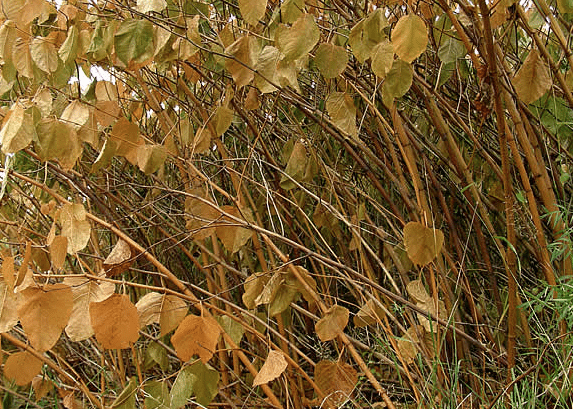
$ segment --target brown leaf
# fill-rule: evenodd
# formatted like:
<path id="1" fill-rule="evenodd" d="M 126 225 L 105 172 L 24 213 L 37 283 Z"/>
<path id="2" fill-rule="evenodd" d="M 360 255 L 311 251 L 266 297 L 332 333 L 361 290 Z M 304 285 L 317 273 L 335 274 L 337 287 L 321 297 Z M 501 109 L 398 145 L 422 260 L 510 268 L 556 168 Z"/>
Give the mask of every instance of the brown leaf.
<path id="1" fill-rule="evenodd" d="M 223 217 L 222 221 L 216 229 L 217 236 L 221 241 L 227 250 L 232 254 L 236 253 L 252 236 L 252 232 L 248 229 L 242 228 L 240 222 L 235 221 L 228 217 Z M 239 219 L 245 219 L 249 221 L 253 220 L 252 214 L 248 208 L 237 209 L 236 207 L 230 206 L 222 206 L 221 210 L 226 213 L 231 215 Z"/>
<path id="2" fill-rule="evenodd" d="M 18 308 L 18 312 L 22 326 L 29 339 L 30 344 L 39 351 L 47 351 L 55 345 L 67 324 L 71 314 L 73 305 L 73 296 L 71 288 L 64 284 L 56 284 L 52 285 L 46 285 L 42 288 L 30 287 L 22 291 L 22 302 Z"/>
<path id="3" fill-rule="evenodd" d="M 161 330 L 161 337 L 175 329 L 187 315 L 188 309 L 186 301 L 174 295 L 161 294 L 156 292 L 150 292 L 144 296 L 136 303 L 141 327 L 154 323 L 159 323 Z"/>
<path id="4" fill-rule="evenodd" d="M 94 334 L 91 322 L 89 308 L 90 303 L 103 301 L 112 295 L 115 289 L 115 284 L 105 281 L 99 283 L 95 280 L 92 280 L 81 277 L 65 277 L 64 284 L 71 286 L 73 297 L 73 309 L 68 323 L 65 329 L 66 333 L 71 340 L 75 342 L 87 339 Z"/>
<path id="5" fill-rule="evenodd" d="M 318 363 L 315 368 L 315 381 L 317 385 L 327 397 L 326 400 L 328 407 L 340 407 L 345 401 L 349 399 L 355 386 L 358 381 L 358 373 L 349 365 L 336 362 L 323 360 Z"/>
<path id="6" fill-rule="evenodd" d="M 418 352 L 418 345 L 420 341 L 418 334 L 423 334 L 424 330 L 422 326 L 418 325 L 419 326 L 413 326 L 408 329 L 402 338 L 397 340 L 397 348 L 404 361 L 406 365 L 413 363 Z"/>
<path id="7" fill-rule="evenodd" d="M 258 386 L 270 382 L 278 377 L 284 372 L 288 365 L 283 353 L 275 350 L 271 350 L 265 362 L 258 373 L 255 377 L 253 382 L 253 386 Z"/>
<path id="8" fill-rule="evenodd" d="M 27 351 L 22 351 L 10 355 L 4 366 L 4 376 L 9 379 L 13 379 L 18 386 L 25 386 L 33 380 L 35 376 L 39 374 L 43 365 L 42 361 Z"/>
<path id="9" fill-rule="evenodd" d="M 15 292 L 5 280 L 0 280 L 0 333 L 9 332 L 18 322 L 18 308 L 21 301 L 21 295 L 19 292 Z"/>
<path id="10" fill-rule="evenodd" d="M 35 398 L 36 402 L 46 396 L 54 387 L 54 385 L 52 381 L 48 379 L 41 375 L 36 375 L 32 380 L 32 387 L 34 390 Z"/>
<path id="11" fill-rule="evenodd" d="M 217 322 L 212 318 L 192 315 L 188 315 L 181 323 L 171 338 L 171 341 L 176 351 L 178 357 L 185 362 L 190 360 L 194 355 L 198 355 L 203 363 L 207 363 L 214 354 L 220 333 L 220 328 Z"/>
<path id="12" fill-rule="evenodd" d="M 245 281 L 243 285 L 244 287 L 244 292 L 242 296 L 243 302 L 248 309 L 253 309 L 260 305 L 256 301 L 263 289 L 269 281 L 270 277 L 265 273 L 257 273 L 249 276 Z"/>
<path id="13" fill-rule="evenodd" d="M 14 288 L 15 282 L 16 276 L 15 278 L 14 257 L 8 256 L 3 259 L 2 265 L 2 274 L 4 281 L 8 287 L 12 291 Z M 5 331 L 0 331 L 1 333 Z"/>
<path id="14" fill-rule="evenodd" d="M 366 302 L 360 309 L 353 319 L 354 325 L 358 327 L 364 327 L 370 325 L 376 324 L 380 322 L 381 318 L 384 314 L 383 310 L 381 309 L 375 301 L 371 299 Z"/>
<path id="15" fill-rule="evenodd" d="M 551 87 L 552 82 L 547 65 L 541 57 L 537 49 L 533 49 L 526 58 L 522 66 L 512 80 L 512 83 L 520 99 L 526 104 L 532 103 L 543 96 Z"/>
<path id="16" fill-rule="evenodd" d="M 96 338 L 105 349 L 125 349 L 130 347 L 132 343 L 135 343 L 139 337 L 139 319 L 136 307 L 131 302 L 128 296 L 124 294 L 114 294 L 102 302 L 92 302 L 89 306 L 91 321 L 95 334 Z"/>
<path id="17" fill-rule="evenodd" d="M 431 301 L 432 299 L 426 290 L 421 280 L 417 279 L 410 282 L 406 287 L 408 294 L 418 303 L 425 303 Z"/>
<path id="18" fill-rule="evenodd" d="M 424 302 L 418 302 L 416 305 L 428 313 L 439 318 L 443 320 L 447 320 L 448 314 L 445 304 L 442 300 L 437 300 L 437 308 L 433 299 L 431 298 Z M 418 313 L 418 319 L 420 323 L 424 328 L 428 332 L 436 332 L 437 328 L 439 324 L 433 320 L 430 322 L 426 315 Z"/>
<path id="19" fill-rule="evenodd" d="M 334 339 L 344 331 L 349 319 L 349 312 L 347 308 L 338 305 L 334 305 L 326 311 L 325 315 L 316 324 L 315 328 L 317 334 L 321 341 L 326 342 Z"/>
<path id="20" fill-rule="evenodd" d="M 242 87 L 250 83 L 254 77 L 254 67 L 257 60 L 256 55 L 256 40 L 250 36 L 243 36 L 238 39 L 225 50 L 225 53 L 233 58 L 226 59 L 225 63 L 225 67 L 231 74 L 238 88 Z"/>
<path id="21" fill-rule="evenodd" d="M 64 204 L 60 210 L 59 220 L 62 226 L 61 235 L 67 237 L 68 241 L 68 253 L 73 254 L 83 249 L 87 244 L 90 238 L 91 230 L 90 222 L 86 218 L 86 212 L 82 204 Z"/>
<path id="22" fill-rule="evenodd" d="M 107 277 L 114 277 L 121 274 L 130 268 L 133 263 L 132 254 L 131 248 L 128 243 L 123 240 L 119 239 L 118 241 L 108 256 L 103 263 L 103 267 Z"/>
<path id="23" fill-rule="evenodd" d="M 428 264 L 438 256 L 443 245 L 444 239 L 444 235 L 440 230 L 426 227 L 418 222 L 409 222 L 404 228 L 404 242 L 408 256 L 413 263 L 424 266 Z"/>
<path id="24" fill-rule="evenodd" d="M 68 238 L 64 236 L 56 236 L 53 240 L 49 247 L 50 251 L 50 255 L 52 263 L 53 268 L 57 270 L 62 269 L 66 259 L 68 244 Z"/>

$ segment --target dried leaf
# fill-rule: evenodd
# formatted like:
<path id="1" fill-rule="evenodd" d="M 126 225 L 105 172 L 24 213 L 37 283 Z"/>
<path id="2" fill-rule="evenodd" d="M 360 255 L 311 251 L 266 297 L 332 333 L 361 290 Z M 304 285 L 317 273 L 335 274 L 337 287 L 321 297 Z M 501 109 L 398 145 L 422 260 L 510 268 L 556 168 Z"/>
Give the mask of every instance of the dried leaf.
<path id="1" fill-rule="evenodd" d="M 445 304 L 442 300 L 437 300 L 437 306 L 432 298 L 431 298 L 425 302 L 418 302 L 416 305 L 428 313 L 443 320 L 447 320 L 448 316 L 447 310 Z M 425 315 L 418 313 L 417 315 L 420 323 L 424 328 L 428 332 L 436 332 L 437 330 L 438 323 L 432 320 L 432 323 Z"/>
<path id="2" fill-rule="evenodd" d="M 36 128 L 37 136 L 37 141 L 35 142 L 36 150 L 41 159 L 45 161 L 54 159 L 58 161 L 66 171 L 73 168 L 82 153 L 83 148 L 75 130 L 72 126 L 64 122 L 54 118 L 45 118 L 41 120 Z"/>
<path id="3" fill-rule="evenodd" d="M 375 301 L 371 299 L 366 302 L 360 309 L 353 319 L 354 325 L 358 327 L 362 327 L 379 323 L 384 314 L 384 312 L 378 305 Z"/>
<path id="4" fill-rule="evenodd" d="M 24 386 L 32 382 L 35 376 L 39 374 L 43 366 L 43 362 L 29 352 L 25 351 L 12 354 L 8 358 L 4 366 L 4 376 L 9 379 L 13 379 L 17 386 Z"/>
<path id="5" fill-rule="evenodd" d="M 439 254 L 443 245 L 444 239 L 443 233 L 440 230 L 426 227 L 418 222 L 409 222 L 404 228 L 404 242 L 408 256 L 413 263 L 424 266 L 428 264 L 436 258 Z"/>
<path id="6" fill-rule="evenodd" d="M 242 87 L 250 83 L 254 77 L 254 67 L 257 60 L 256 56 L 257 52 L 256 40 L 252 37 L 247 35 L 238 39 L 228 47 L 225 49 L 225 53 L 233 58 L 226 59 L 225 63 L 225 67 L 232 76 L 238 88 Z"/>
<path id="7" fill-rule="evenodd" d="M 58 67 L 59 61 L 58 53 L 53 43 L 51 43 L 49 39 L 44 37 L 34 37 L 30 44 L 30 53 L 32 59 L 39 69 L 47 73 L 52 73 L 56 71 Z"/>
<path id="8" fill-rule="evenodd" d="M 426 290 L 421 280 L 417 279 L 417 280 L 410 281 L 406 287 L 408 294 L 418 303 L 426 303 L 431 301 L 432 299 Z"/>
<path id="9" fill-rule="evenodd" d="M 0 280 L 0 333 L 9 332 L 19 321 L 18 310 L 21 300 L 21 294 L 13 291 L 13 286 L 9 285 L 5 280 Z M 3 266 L 5 265 L 6 261 L 5 259 Z"/>
<path id="10" fill-rule="evenodd" d="M 221 241 L 226 249 L 232 254 L 236 253 L 252 236 L 252 232 L 248 229 L 244 228 L 240 222 L 237 222 L 226 216 L 224 216 L 219 224 L 216 228 L 216 232 L 217 236 Z M 221 211 L 231 215 L 239 219 L 245 219 L 248 221 L 254 220 L 252 214 L 248 208 L 237 209 L 235 206 L 222 206 Z"/>
<path id="11" fill-rule="evenodd" d="M 420 340 L 417 333 L 423 334 L 424 330 L 422 326 L 411 326 L 406 332 L 402 338 L 397 340 L 397 348 L 404 361 L 406 365 L 413 363 L 417 354 L 419 350 L 416 344 L 419 344 Z"/>
<path id="12" fill-rule="evenodd" d="M 354 138 L 358 138 L 358 132 L 356 124 L 356 108 L 353 99 L 349 94 L 341 92 L 335 92 L 330 94 L 326 103 L 327 111 L 333 122 L 339 129 Z"/>
<path id="13" fill-rule="evenodd" d="M 150 292 L 144 296 L 135 304 L 138 311 L 140 324 L 141 327 L 154 323 L 159 323 L 161 330 L 161 337 L 175 329 L 187 315 L 188 309 L 186 301 L 174 295 L 161 294 L 156 292 Z"/>
<path id="14" fill-rule="evenodd" d="M 46 285 L 42 288 L 27 288 L 21 292 L 22 296 L 22 301 L 18 309 L 20 320 L 31 345 L 36 349 L 41 352 L 50 350 L 56 343 L 67 324 L 71 315 L 73 304 L 73 296 L 71 288 L 64 284 L 56 284 L 52 285 Z"/>
<path id="15" fill-rule="evenodd" d="M 15 153 L 25 148 L 31 143 L 35 133 L 32 115 L 25 110 L 20 103 L 15 103 L 4 119 L 0 133 L 1 149 L 4 154 Z"/>
<path id="16" fill-rule="evenodd" d="M 46 396 L 54 387 L 54 385 L 52 381 L 48 379 L 41 375 L 36 375 L 32 380 L 32 387 L 34 390 L 35 398 L 36 402 Z"/>
<path id="17" fill-rule="evenodd" d="M 349 399 L 355 386 L 358 381 L 358 373 L 349 365 L 336 362 L 323 360 L 317 363 L 314 376 L 316 384 L 327 397 L 326 402 L 329 407 L 340 407 L 345 401 Z"/>
<path id="18" fill-rule="evenodd" d="M 194 355 L 198 355 L 203 363 L 209 361 L 215 352 L 220 333 L 220 328 L 217 322 L 211 317 L 204 317 L 192 315 L 188 315 L 181 323 L 171 338 L 171 341 L 179 358 L 185 362 L 190 360 Z"/>
<path id="19" fill-rule="evenodd" d="M 324 315 L 316 324 L 315 328 L 318 336 L 322 342 L 333 340 L 344 331 L 349 319 L 349 310 L 346 308 L 338 305 L 334 305 L 326 311 Z"/>
<path id="20" fill-rule="evenodd" d="M 286 369 L 288 365 L 283 353 L 275 350 L 271 350 L 265 362 L 258 373 L 255 377 L 253 382 L 253 386 L 257 386 L 268 383 L 280 376 Z"/>
<path id="21" fill-rule="evenodd" d="M 66 259 L 68 244 L 68 238 L 64 236 L 56 236 L 53 240 L 49 247 L 50 251 L 50 255 L 53 268 L 57 270 L 62 269 Z"/>
<path id="22" fill-rule="evenodd" d="M 121 239 L 120 238 L 108 256 L 103 263 L 103 267 L 107 277 L 114 277 L 121 274 L 129 269 L 133 263 L 132 254 L 131 248 L 128 243 Z"/>
<path id="23" fill-rule="evenodd" d="M 242 296 L 243 302 L 248 309 L 253 309 L 260 305 L 255 302 L 261 294 L 263 289 L 269 281 L 270 277 L 265 273 L 256 273 L 258 274 L 253 274 L 248 277 L 243 284 L 244 288 L 244 292 Z"/>
<path id="24" fill-rule="evenodd" d="M 401 17 L 392 31 L 391 35 L 394 51 L 400 59 L 406 62 L 411 63 L 425 51 L 428 40 L 428 35 L 426 26 L 423 20 L 415 14 L 408 14 L 408 15 Z"/>
<path id="25" fill-rule="evenodd" d="M 533 49 L 526 58 L 522 66 L 512 80 L 512 83 L 520 99 L 526 104 L 534 102 L 544 95 L 551 87 L 552 83 L 548 68 L 544 61 L 539 54 L 538 49 Z"/>
<path id="26" fill-rule="evenodd" d="M 73 309 L 68 323 L 65 329 L 66 333 L 73 342 L 82 341 L 91 337 L 94 333 L 91 322 L 89 309 L 90 303 L 103 301 L 112 295 L 115 289 L 115 284 L 105 281 L 99 283 L 95 280 L 92 280 L 81 277 L 66 277 L 63 283 L 71 287 L 73 296 Z"/>
<path id="27" fill-rule="evenodd" d="M 139 337 L 139 320 L 136 307 L 132 304 L 127 295 L 114 294 L 102 302 L 90 302 L 89 309 L 92 324 L 96 338 L 105 349 L 125 349 L 130 347 L 132 343 L 135 343 Z"/>
<path id="28" fill-rule="evenodd" d="M 62 226 L 61 235 L 67 237 L 68 241 L 68 253 L 73 254 L 83 249 L 87 244 L 90 238 L 91 230 L 90 224 L 86 217 L 86 213 L 82 204 L 64 204 L 60 210 L 59 220 Z"/>

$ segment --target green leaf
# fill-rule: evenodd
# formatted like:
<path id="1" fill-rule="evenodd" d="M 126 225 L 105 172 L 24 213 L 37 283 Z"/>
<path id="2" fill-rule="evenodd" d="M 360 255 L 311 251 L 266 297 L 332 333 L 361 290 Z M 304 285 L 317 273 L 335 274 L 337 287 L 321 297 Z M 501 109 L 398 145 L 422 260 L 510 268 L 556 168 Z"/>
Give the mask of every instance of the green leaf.
<path id="1" fill-rule="evenodd" d="M 280 16 L 283 23 L 291 24 L 295 22 L 300 16 L 304 11 L 304 7 L 305 5 L 304 0 L 287 0 L 282 3 L 280 10 Z"/>
<path id="2" fill-rule="evenodd" d="M 230 317 L 230 316 L 225 315 L 214 317 L 223 329 L 225 333 L 229 335 L 235 344 L 239 344 L 243 336 L 245 331 L 243 325 Z M 226 347 L 230 349 L 230 345 L 227 344 L 227 340 L 225 342 Z"/>
<path id="3" fill-rule="evenodd" d="M 111 405 L 110 409 L 135 409 L 135 393 L 137 389 L 138 381 L 137 383 L 137 378 L 138 377 L 134 376 L 130 378 L 129 382 L 120 394 Z"/>
<path id="4" fill-rule="evenodd" d="M 153 55 L 153 40 L 154 34 L 153 29 L 153 25 L 149 20 L 129 19 L 125 19 L 121 24 L 115 35 L 114 39 L 115 51 L 120 61 L 127 65 L 131 62 L 141 63 Z"/>
<path id="5" fill-rule="evenodd" d="M 423 20 L 419 17 L 413 14 L 409 14 L 400 18 L 393 30 L 391 34 L 395 53 L 404 61 L 411 63 L 425 51 L 428 40 L 428 35 L 426 26 Z"/>
<path id="6" fill-rule="evenodd" d="M 219 372 L 211 367 L 209 364 L 204 364 L 199 360 L 189 366 L 189 372 L 197 378 L 193 384 L 193 390 L 195 394 L 197 403 L 204 406 L 208 405 L 218 393 Z"/>
<path id="7" fill-rule="evenodd" d="M 388 41 L 383 41 L 378 44 L 372 49 L 371 58 L 371 66 L 372 70 L 377 77 L 384 79 L 391 68 L 393 64 L 394 58 L 394 52 L 392 44 Z"/>
<path id="8" fill-rule="evenodd" d="M 166 371 L 169 365 L 167 353 L 166 349 L 157 342 L 151 342 L 148 346 L 145 352 L 144 368 L 148 369 L 151 368 L 154 364 L 158 364 L 162 371 Z"/>
<path id="9" fill-rule="evenodd" d="M 69 28 L 68 33 L 66 39 L 62 44 L 58 50 L 58 54 L 63 62 L 67 64 L 75 59 L 77 54 L 79 42 L 79 33 L 77 27 L 74 25 Z"/>
<path id="10" fill-rule="evenodd" d="M 382 90 L 384 98 L 384 103 L 387 105 L 392 102 L 394 98 L 398 98 L 404 95 L 409 89 L 412 83 L 413 77 L 413 70 L 411 65 L 397 58 L 393 63 L 392 67 L 388 73 L 383 84 Z"/>
<path id="11" fill-rule="evenodd" d="M 184 406 L 192 395 L 193 393 L 193 387 L 195 382 L 197 378 L 194 371 L 191 366 L 187 366 L 180 371 L 171 389 L 170 393 L 171 405 L 171 409 L 176 409 Z"/>
<path id="12" fill-rule="evenodd" d="M 454 62 L 458 59 L 463 58 L 467 53 L 466 49 L 463 43 L 459 40 L 453 37 L 449 37 L 448 39 L 443 42 L 438 51 L 438 56 L 443 63 L 445 64 Z"/>
<path id="13" fill-rule="evenodd" d="M 278 49 L 285 55 L 284 60 L 289 61 L 297 60 L 305 56 L 311 51 L 318 41 L 320 36 L 320 32 L 314 20 L 314 16 L 310 14 L 302 14 L 290 28 L 284 25 L 280 25 L 276 31 L 275 38 Z"/>
<path id="14" fill-rule="evenodd" d="M 352 49 L 352 52 L 356 59 L 361 63 L 370 58 L 372 50 L 375 46 L 387 38 L 386 34 L 383 30 L 389 25 L 382 9 L 380 8 L 367 15 L 369 16 L 355 25 L 352 29 L 349 36 L 349 43 Z"/>
<path id="15" fill-rule="evenodd" d="M 171 409 L 170 400 L 170 396 L 167 383 L 164 381 L 147 381 L 144 387 L 144 390 L 147 396 L 145 398 L 145 402 L 144 404 L 146 409 Z"/>
<path id="16" fill-rule="evenodd" d="M 345 69 L 348 62 L 348 55 L 345 49 L 342 47 L 327 43 L 320 44 L 316 52 L 314 61 L 323 76 L 328 79 L 336 77 L 344 72 Z"/>
<path id="17" fill-rule="evenodd" d="M 295 181 L 300 182 L 304 176 L 307 159 L 306 149 L 303 143 L 296 141 L 292 149 L 285 171 L 286 175 L 283 175 L 280 182 L 280 186 L 285 190 L 295 189 L 296 185 L 291 179 Z"/>
<path id="18" fill-rule="evenodd" d="M 38 140 L 36 144 L 36 151 L 43 161 L 57 159 L 64 169 L 68 170 L 74 167 L 76 162 L 82 154 L 83 149 L 76 132 L 69 124 L 53 118 L 45 118 L 40 121 L 36 129 Z"/>

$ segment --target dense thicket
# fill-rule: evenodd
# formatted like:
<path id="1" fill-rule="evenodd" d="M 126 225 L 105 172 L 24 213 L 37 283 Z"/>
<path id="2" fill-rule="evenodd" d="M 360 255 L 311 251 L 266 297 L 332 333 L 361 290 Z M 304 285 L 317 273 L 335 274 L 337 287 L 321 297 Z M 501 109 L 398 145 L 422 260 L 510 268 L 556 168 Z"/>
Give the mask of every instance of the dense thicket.
<path id="1" fill-rule="evenodd" d="M 0 34 L 2 145 L 0 326 L 5 354 L 4 407 L 41 406 L 57 401 L 65 407 L 176 408 L 191 404 L 232 407 L 511 407 L 527 401 L 527 407 L 566 406 L 570 390 L 570 273 L 570 141 L 573 125 L 571 2 L 454 1 L 240 0 L 137 0 L 50 3 L 44 0 L 2 0 Z"/>

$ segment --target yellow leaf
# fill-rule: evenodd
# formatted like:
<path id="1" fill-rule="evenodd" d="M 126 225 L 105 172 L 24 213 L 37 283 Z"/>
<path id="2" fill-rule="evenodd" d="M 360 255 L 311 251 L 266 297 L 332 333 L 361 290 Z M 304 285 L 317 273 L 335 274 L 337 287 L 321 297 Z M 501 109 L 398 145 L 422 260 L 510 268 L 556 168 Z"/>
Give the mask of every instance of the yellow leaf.
<path id="1" fill-rule="evenodd" d="M 53 43 L 51 43 L 49 39 L 44 37 L 34 37 L 30 44 L 30 51 L 32 59 L 39 69 L 47 73 L 52 73 L 56 71 L 58 67 L 59 61 L 58 53 Z"/>
<path id="2" fill-rule="evenodd" d="M 426 26 L 423 20 L 415 14 L 408 14 L 408 15 L 401 17 L 392 31 L 391 35 L 394 51 L 401 60 L 410 63 L 418 57 L 425 51 L 428 40 L 428 35 Z"/>
<path id="3" fill-rule="evenodd" d="M 284 61 L 294 61 L 306 56 L 314 47 L 320 38 L 320 32 L 314 20 L 314 16 L 310 14 L 302 14 L 293 24 L 290 28 L 282 24 L 276 29 L 275 40 L 277 47 L 284 55 Z"/>
<path id="4" fill-rule="evenodd" d="M 89 309 L 90 303 L 103 301 L 109 297 L 114 293 L 115 287 L 113 283 L 105 281 L 99 282 L 81 277 L 65 277 L 64 284 L 71 286 L 73 297 L 73 306 L 70 318 L 65 330 L 66 333 L 70 339 L 75 342 L 82 341 L 91 337 L 94 333 L 91 322 Z"/>
<path id="5" fill-rule="evenodd" d="M 47 351 L 55 345 L 68 322 L 71 315 L 73 304 L 73 296 L 71 288 L 64 284 L 55 284 L 53 285 L 46 285 L 42 288 L 29 287 L 22 291 L 22 302 L 18 308 L 18 312 L 22 326 L 32 346 L 39 351 Z"/>
<path id="6" fill-rule="evenodd" d="M 240 11 L 243 18 L 247 23 L 255 27 L 264 16 L 266 11 L 267 0 L 239 0 L 238 2 Z"/>
<path id="7" fill-rule="evenodd" d="M 266 360 L 261 369 L 255 377 L 253 382 L 253 386 L 258 386 L 264 384 L 266 384 L 280 376 L 284 372 L 288 365 L 283 353 L 275 350 L 271 350 Z"/>
<path id="8" fill-rule="evenodd" d="M 188 315 L 181 323 L 171 338 L 171 341 L 176 351 L 178 357 L 185 362 L 190 360 L 194 355 L 198 355 L 203 363 L 207 363 L 211 358 L 215 352 L 220 333 L 220 328 L 217 322 L 211 317 L 204 317 L 192 315 Z"/>
<path id="9" fill-rule="evenodd" d="M 139 319 L 136 307 L 132 304 L 127 295 L 114 294 L 102 302 L 90 302 L 89 309 L 91 322 L 97 341 L 106 349 L 126 349 L 136 342 L 139 337 Z"/>

